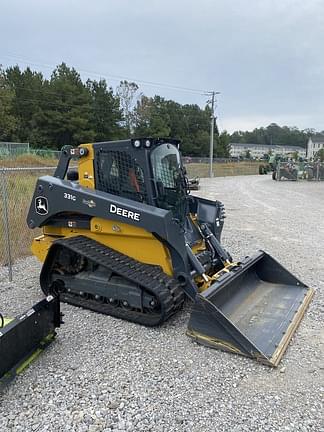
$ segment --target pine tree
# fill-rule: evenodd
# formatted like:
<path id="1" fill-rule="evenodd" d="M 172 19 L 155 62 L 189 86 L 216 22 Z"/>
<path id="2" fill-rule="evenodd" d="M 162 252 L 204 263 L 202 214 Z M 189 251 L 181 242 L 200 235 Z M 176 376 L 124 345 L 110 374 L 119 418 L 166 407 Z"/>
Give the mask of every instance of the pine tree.
<path id="1" fill-rule="evenodd" d="M 47 107 L 44 111 L 43 122 L 43 127 L 47 135 L 48 146 L 59 148 L 67 144 L 74 145 L 93 141 L 95 136 L 95 131 L 91 125 L 92 109 L 91 95 L 89 91 L 83 83 L 80 76 L 74 68 L 69 68 L 64 62 L 53 71 L 50 82 L 46 85 Z"/>
<path id="2" fill-rule="evenodd" d="M 122 136 L 122 126 L 121 128 L 122 114 L 118 97 L 114 95 L 112 88 L 108 88 L 105 80 L 95 81 L 87 80 L 87 88 L 91 96 L 91 126 L 95 133 L 95 141 L 104 141 L 116 139 Z"/>
<path id="3" fill-rule="evenodd" d="M 4 71 L 0 69 L 0 141 L 15 141 L 17 138 L 17 133 L 19 126 L 18 119 L 14 116 L 12 108 L 13 104 L 14 95 L 14 91 L 9 88 Z"/>

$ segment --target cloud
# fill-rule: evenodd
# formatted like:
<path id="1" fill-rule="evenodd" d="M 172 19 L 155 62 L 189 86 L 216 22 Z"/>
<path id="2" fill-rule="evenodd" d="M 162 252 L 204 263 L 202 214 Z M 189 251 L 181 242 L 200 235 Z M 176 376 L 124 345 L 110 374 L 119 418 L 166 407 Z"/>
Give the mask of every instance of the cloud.
<path id="1" fill-rule="evenodd" d="M 52 66 L 64 61 L 82 71 L 84 78 L 92 71 L 102 75 L 120 75 L 148 81 L 167 83 L 193 88 L 220 91 L 219 106 L 219 115 L 222 121 L 235 129 L 245 124 L 252 128 L 263 119 L 289 121 L 294 125 L 306 127 L 305 122 L 309 122 L 309 126 L 323 129 L 324 107 L 324 58 L 321 54 L 324 41 L 324 2 L 312 0 L 305 1 L 297 0 L 199 0 L 159 0 L 96 0 L 92 1 L 78 0 L 45 2 L 40 0 L 21 1 L 12 0 L 2 2 L 0 34 L 0 63 L 7 65 L 19 62 L 22 66 L 28 63 L 38 63 L 34 67 L 48 74 Z M 141 86 L 146 95 L 157 93 L 184 103 L 205 103 L 205 96 L 151 86 Z M 117 80 L 110 78 L 110 84 L 116 85 Z"/>

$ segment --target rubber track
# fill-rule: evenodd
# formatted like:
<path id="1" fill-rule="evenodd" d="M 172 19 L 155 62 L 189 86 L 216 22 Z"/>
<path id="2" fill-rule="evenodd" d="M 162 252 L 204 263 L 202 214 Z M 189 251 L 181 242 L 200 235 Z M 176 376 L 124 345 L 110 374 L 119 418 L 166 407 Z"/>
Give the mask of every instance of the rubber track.
<path id="1" fill-rule="evenodd" d="M 178 282 L 165 274 L 159 266 L 141 263 L 102 244 L 85 236 L 75 236 L 77 237 L 66 238 L 55 241 L 52 247 L 56 247 L 60 246 L 68 249 L 83 256 L 89 260 L 98 264 L 129 280 L 138 284 L 151 294 L 158 300 L 160 307 L 160 313 L 155 313 L 144 312 L 112 306 L 108 303 L 101 303 L 94 299 L 85 299 L 75 294 L 65 293 L 60 294 L 61 301 L 134 322 L 149 326 L 159 325 L 167 320 L 176 312 L 181 308 L 184 301 L 184 293 Z M 49 286 L 45 291 L 50 291 Z"/>

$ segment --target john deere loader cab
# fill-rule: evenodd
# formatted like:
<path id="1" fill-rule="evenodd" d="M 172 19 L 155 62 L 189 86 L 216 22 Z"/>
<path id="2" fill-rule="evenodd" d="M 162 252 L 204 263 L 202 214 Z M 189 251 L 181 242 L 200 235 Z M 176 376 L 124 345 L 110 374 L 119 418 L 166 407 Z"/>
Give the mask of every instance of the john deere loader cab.
<path id="1" fill-rule="evenodd" d="M 45 294 L 59 294 L 62 301 L 149 326 L 161 324 L 181 308 L 185 294 L 195 302 L 186 334 L 206 345 L 249 356 L 271 365 L 278 363 L 312 296 L 313 292 L 266 253 L 262 251 L 239 262 L 233 262 L 231 255 L 219 244 L 224 220 L 224 207 L 221 202 L 189 195 L 188 181 L 181 160 L 178 140 L 158 139 L 143 138 L 81 145 L 77 148 L 65 147 L 54 176 L 45 176 L 38 180 L 27 220 L 30 228 L 43 227 L 43 234 L 34 239 L 32 250 L 44 264 L 40 276 L 41 287 Z M 78 160 L 78 172 L 66 174 L 72 157 Z"/>

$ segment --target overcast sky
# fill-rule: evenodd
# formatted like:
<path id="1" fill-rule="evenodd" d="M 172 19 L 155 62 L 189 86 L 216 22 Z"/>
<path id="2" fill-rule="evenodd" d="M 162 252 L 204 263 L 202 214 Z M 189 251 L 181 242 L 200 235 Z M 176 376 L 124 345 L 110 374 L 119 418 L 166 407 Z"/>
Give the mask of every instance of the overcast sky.
<path id="1" fill-rule="evenodd" d="M 114 88 L 118 82 L 116 76 L 201 90 L 214 90 L 219 92 L 217 112 L 220 128 L 232 131 L 238 129 L 251 129 L 274 122 L 278 124 L 324 130 L 324 0 L 76 0 L 0 0 L 0 62 L 4 67 L 15 64 L 25 67 L 28 63 L 33 69 L 41 70 L 47 77 L 53 67 L 63 61 L 81 71 L 82 78 L 104 76 Z M 204 106 L 206 97 L 198 93 L 141 84 L 141 90 L 148 95 L 158 94 L 185 103 L 197 103 Z"/>

